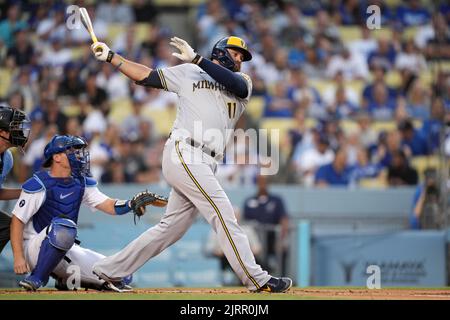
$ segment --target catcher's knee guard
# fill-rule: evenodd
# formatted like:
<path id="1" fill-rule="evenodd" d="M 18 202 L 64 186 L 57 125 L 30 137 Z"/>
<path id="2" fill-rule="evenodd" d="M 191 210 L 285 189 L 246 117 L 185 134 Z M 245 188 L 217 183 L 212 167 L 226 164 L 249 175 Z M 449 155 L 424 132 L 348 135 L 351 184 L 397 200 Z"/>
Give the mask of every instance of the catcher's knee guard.
<path id="1" fill-rule="evenodd" d="M 48 235 L 47 236 L 51 245 L 56 248 L 64 251 L 68 251 L 74 244 L 77 233 L 77 226 L 72 220 L 58 217 L 53 219 L 48 231 Z"/>
<path id="2" fill-rule="evenodd" d="M 74 244 L 77 232 L 77 228 L 75 223 L 69 219 L 58 217 L 53 219 L 48 229 L 47 237 L 42 241 L 38 257 L 38 260 L 34 269 L 31 274 L 32 278 L 39 280 L 44 285 L 47 283 L 50 275 L 59 263 Z"/>

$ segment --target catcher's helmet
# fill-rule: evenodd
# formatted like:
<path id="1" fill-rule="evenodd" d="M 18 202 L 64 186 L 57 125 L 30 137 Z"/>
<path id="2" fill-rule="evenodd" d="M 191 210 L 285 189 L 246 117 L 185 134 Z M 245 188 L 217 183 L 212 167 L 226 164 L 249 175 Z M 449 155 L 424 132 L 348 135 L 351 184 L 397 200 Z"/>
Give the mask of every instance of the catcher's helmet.
<path id="1" fill-rule="evenodd" d="M 67 135 L 55 135 L 51 140 L 45 147 L 44 152 L 44 162 L 43 166 L 48 168 L 51 164 L 53 155 L 65 152 L 68 158 L 71 167 L 72 173 L 75 177 L 82 176 L 90 176 L 90 172 L 89 167 L 90 164 L 89 153 L 86 149 L 87 143 L 82 137 Z"/>
<path id="2" fill-rule="evenodd" d="M 31 123 L 27 116 L 23 111 L 13 108 L 6 104 L 0 104 L 0 129 L 9 132 L 10 134 L 8 141 L 14 146 L 20 147 L 24 147 L 28 140 L 29 135 L 31 127 Z"/>
<path id="3" fill-rule="evenodd" d="M 237 71 L 235 69 L 236 65 L 233 59 L 230 55 L 227 49 L 229 48 L 237 50 L 241 52 L 244 57 L 243 61 L 248 61 L 252 59 L 252 55 L 248 50 L 248 48 L 244 40 L 238 37 L 234 36 L 231 36 L 220 39 L 214 46 L 211 55 L 211 59 L 217 60 L 224 67 L 232 71 Z"/>

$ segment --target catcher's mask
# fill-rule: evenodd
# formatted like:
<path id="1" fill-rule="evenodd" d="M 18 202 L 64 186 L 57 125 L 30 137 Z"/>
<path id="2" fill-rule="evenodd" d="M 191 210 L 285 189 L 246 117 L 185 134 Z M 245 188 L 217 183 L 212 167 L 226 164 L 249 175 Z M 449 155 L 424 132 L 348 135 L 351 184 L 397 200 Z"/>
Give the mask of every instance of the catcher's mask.
<path id="1" fill-rule="evenodd" d="M 6 140 L 12 145 L 21 148 L 23 148 L 27 142 L 30 132 L 31 127 L 31 123 L 27 116 L 23 111 L 16 109 L 4 104 L 0 105 L 0 129 L 10 133 L 9 139 L 0 137 Z"/>
<path id="2" fill-rule="evenodd" d="M 243 61 L 248 61 L 252 59 L 252 55 L 248 50 L 248 48 L 244 40 L 238 37 L 233 36 L 223 38 L 216 43 L 212 49 L 211 58 L 217 60 L 224 67 L 232 71 L 238 71 L 237 66 L 227 49 L 234 49 L 240 51 L 243 55 Z"/>
<path id="3" fill-rule="evenodd" d="M 44 150 L 44 167 L 49 167 L 52 162 L 53 155 L 64 152 L 67 156 L 71 169 L 73 177 L 90 176 L 90 160 L 89 153 L 86 148 L 87 147 L 87 143 L 84 138 L 76 136 L 66 135 L 55 135 L 52 139 L 46 146 Z"/>

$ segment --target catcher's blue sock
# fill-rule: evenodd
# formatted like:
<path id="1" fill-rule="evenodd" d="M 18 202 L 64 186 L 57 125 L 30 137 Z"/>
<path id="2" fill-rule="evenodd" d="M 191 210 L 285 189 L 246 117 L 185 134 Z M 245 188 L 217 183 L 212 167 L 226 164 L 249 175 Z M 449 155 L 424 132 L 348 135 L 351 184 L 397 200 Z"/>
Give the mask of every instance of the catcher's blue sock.
<path id="1" fill-rule="evenodd" d="M 51 245 L 49 240 L 47 236 L 44 241 L 42 241 L 37 263 L 34 269 L 30 275 L 40 280 L 44 286 L 48 283 L 49 277 L 51 273 L 62 259 L 66 253 L 66 251 L 57 248 Z"/>

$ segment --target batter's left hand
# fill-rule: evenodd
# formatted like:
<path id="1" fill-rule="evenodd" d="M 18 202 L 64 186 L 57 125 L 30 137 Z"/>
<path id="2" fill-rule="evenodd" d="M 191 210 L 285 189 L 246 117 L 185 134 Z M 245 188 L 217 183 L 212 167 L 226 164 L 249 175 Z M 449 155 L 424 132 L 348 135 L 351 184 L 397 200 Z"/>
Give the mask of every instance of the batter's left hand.
<path id="1" fill-rule="evenodd" d="M 196 54 L 192 47 L 184 40 L 177 37 L 173 37 L 172 39 L 171 37 L 170 45 L 174 46 L 175 47 L 180 51 L 180 53 L 176 53 L 176 52 L 172 53 L 172 55 L 185 62 L 191 63 L 196 56 Z"/>

